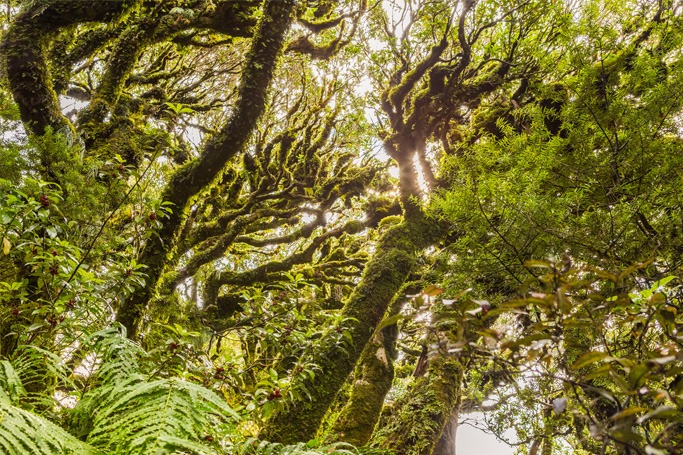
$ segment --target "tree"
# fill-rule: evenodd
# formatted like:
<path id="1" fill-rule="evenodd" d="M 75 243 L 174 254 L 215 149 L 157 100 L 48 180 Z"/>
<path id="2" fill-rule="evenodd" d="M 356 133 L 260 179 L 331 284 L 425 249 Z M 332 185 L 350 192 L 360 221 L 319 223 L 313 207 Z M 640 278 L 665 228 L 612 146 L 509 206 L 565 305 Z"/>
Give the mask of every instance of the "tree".
<path id="1" fill-rule="evenodd" d="M 663 1 L 655 5 L 543 1 L 310 1 L 112 1 L 95 10 L 75 1 L 8 2 L 3 38 L 2 143 L 0 219 L 3 255 L 0 259 L 2 362 L 0 405 L 19 417 L 0 424 L 0 443 L 8 450 L 43 452 L 72 450 L 146 453 L 153 450 L 240 453 L 295 450 L 354 450 L 408 454 L 451 454 L 460 415 L 488 408 L 494 432 L 510 425 L 517 430 L 521 453 L 550 453 L 565 446 L 592 453 L 675 453 L 678 448 L 679 296 L 667 283 L 680 273 L 679 114 L 681 110 L 679 8 Z"/>

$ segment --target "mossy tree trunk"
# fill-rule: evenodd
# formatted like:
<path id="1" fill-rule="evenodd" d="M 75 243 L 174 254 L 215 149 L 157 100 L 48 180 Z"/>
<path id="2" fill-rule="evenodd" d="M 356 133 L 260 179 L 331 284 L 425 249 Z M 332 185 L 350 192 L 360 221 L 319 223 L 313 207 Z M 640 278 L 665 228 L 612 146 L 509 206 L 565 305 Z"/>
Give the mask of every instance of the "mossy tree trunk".
<path id="1" fill-rule="evenodd" d="M 322 369 L 315 377 L 293 385 L 294 390 L 301 390 L 296 399 L 287 409 L 274 415 L 267 423 L 260 435 L 268 440 L 286 443 L 309 440 L 314 437 L 323 418 L 338 391 L 354 368 L 364 349 L 393 299 L 416 264 L 416 253 L 431 244 L 440 234 L 440 225 L 424 216 L 421 212 L 412 211 L 401 224 L 394 226 L 381 237 L 372 260 L 368 263 L 358 286 L 343 309 L 341 315 L 345 321 L 343 329 L 348 331 L 352 343 L 342 346 L 338 344 L 335 332 L 321 341 L 321 347 L 310 360 Z"/>
<path id="2" fill-rule="evenodd" d="M 208 141 L 200 157 L 186 164 L 175 173 L 163 193 L 162 200 L 173 203 L 173 213 L 164 221 L 158 236 L 151 237 L 140 256 L 139 262 L 147 267 L 145 271 L 148 276 L 148 284 L 137 291 L 122 305 L 116 319 L 125 326 L 130 337 L 136 336 L 147 304 L 154 293 L 168 257 L 172 256 L 175 240 L 181 228 L 185 210 L 193 197 L 206 188 L 220 175 L 228 161 L 242 151 L 256 127 L 258 120 L 265 108 L 268 89 L 272 81 L 278 57 L 283 50 L 286 33 L 292 21 L 295 4 L 294 0 L 264 1 L 264 13 L 256 32 L 241 78 L 239 96 L 234 108 L 234 112 L 222 130 Z"/>
<path id="3" fill-rule="evenodd" d="M 444 432 L 451 422 L 452 417 L 459 407 L 461 396 L 461 384 L 463 369 L 459 360 L 453 356 L 441 355 L 432 359 L 426 375 L 416 379 L 408 393 L 397 402 L 387 416 L 386 422 L 373 436 L 372 445 L 404 455 L 434 455 Z"/>
<path id="4" fill-rule="evenodd" d="M 392 386 L 394 377 L 394 362 L 396 358 L 396 344 L 399 332 L 398 326 L 394 323 L 376 331 L 362 353 L 354 373 L 354 377 L 349 399 L 340 412 L 327 438 L 330 442 L 345 442 L 358 446 L 366 445 L 370 439 L 383 407 L 385 398 Z M 403 286 L 396 295 L 386 315 L 385 320 L 399 314 L 405 301 L 405 294 L 412 294 L 421 291 L 420 283 L 410 282 Z"/>
<path id="5" fill-rule="evenodd" d="M 331 431 L 332 435 L 328 439 L 345 442 L 358 446 L 364 445 L 370 440 L 375 425 L 381 412 L 385 397 L 392 385 L 394 376 L 393 355 L 394 346 L 398 331 L 395 325 L 376 332 L 364 349 L 355 372 L 350 398 L 342 410 Z"/>

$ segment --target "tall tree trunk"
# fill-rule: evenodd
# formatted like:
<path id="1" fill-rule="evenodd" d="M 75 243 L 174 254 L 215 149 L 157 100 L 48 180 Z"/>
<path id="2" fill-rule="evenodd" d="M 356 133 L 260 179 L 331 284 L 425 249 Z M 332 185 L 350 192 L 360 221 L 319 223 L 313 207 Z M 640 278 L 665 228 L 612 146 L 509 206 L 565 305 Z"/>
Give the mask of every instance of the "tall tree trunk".
<path id="1" fill-rule="evenodd" d="M 447 441 L 441 442 L 444 432 L 449 425 L 460 404 L 463 367 L 456 357 L 441 355 L 430 360 L 430 365 L 426 375 L 416 379 L 410 391 L 394 405 L 384 420 L 386 424 L 373 435 L 372 445 L 403 455 L 436 455 L 437 446 L 442 450 Z"/>
<path id="2" fill-rule="evenodd" d="M 450 420 L 446 426 L 434 450 L 433 455 L 456 455 L 456 436 L 458 427 L 459 413 L 457 408 L 451 416 Z"/>
<path id="3" fill-rule="evenodd" d="M 433 243 L 440 233 L 439 224 L 434 220 L 427 219 L 421 212 L 412 211 L 404 222 L 393 227 L 382 236 L 372 259 L 367 265 L 359 284 L 342 311 L 342 318 L 346 321 L 344 329 L 349 331 L 353 343 L 343 346 L 338 345 L 334 334 L 323 339 L 319 350 L 311 361 L 321 367 L 321 372 L 312 379 L 293 384 L 293 391 L 299 391 L 297 398 L 287 409 L 274 415 L 267 423 L 260 436 L 268 440 L 286 443 L 309 440 L 314 436 L 336 394 L 352 371 L 376 328 L 384 316 L 389 305 L 416 264 L 416 253 Z"/>
<path id="4" fill-rule="evenodd" d="M 234 112 L 223 129 L 208 141 L 200 157 L 186 164 L 174 174 L 162 195 L 162 200 L 173 203 L 173 213 L 164 221 L 158 236 L 152 236 L 145 246 L 138 262 L 146 266 L 145 272 L 148 277 L 148 285 L 141 288 L 122 304 L 116 319 L 126 327 L 129 337 L 136 337 L 146 305 L 153 295 L 168 258 L 173 252 L 176 238 L 182 225 L 184 213 L 192 198 L 209 185 L 218 177 L 229 160 L 239 153 L 249 140 L 266 105 L 267 93 L 273 78 L 278 58 L 284 47 L 286 33 L 291 24 L 296 1 L 290 0 L 266 1 L 264 3 L 264 12 L 254 37 L 241 78 L 239 96 L 234 108 Z"/>

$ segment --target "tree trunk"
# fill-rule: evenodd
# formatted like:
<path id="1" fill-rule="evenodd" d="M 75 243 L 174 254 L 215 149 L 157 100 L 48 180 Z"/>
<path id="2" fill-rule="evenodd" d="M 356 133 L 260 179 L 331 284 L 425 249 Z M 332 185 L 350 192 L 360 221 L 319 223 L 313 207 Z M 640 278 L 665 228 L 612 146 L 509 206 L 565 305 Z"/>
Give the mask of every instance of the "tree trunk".
<path id="1" fill-rule="evenodd" d="M 395 325 L 375 333 L 363 352 L 356 368 L 353 386 L 349 400 L 342 410 L 331 431 L 330 440 L 347 442 L 356 446 L 363 446 L 370 440 L 375 425 L 381 412 L 385 397 L 392 385 L 394 374 L 392 353 L 398 332 Z"/>
<path id="2" fill-rule="evenodd" d="M 297 395 L 292 404 L 285 410 L 276 414 L 268 421 L 261 434 L 264 439 L 286 443 L 309 440 L 315 436 L 316 432 L 335 396 L 354 367 L 375 329 L 382 319 L 389 305 L 416 264 L 416 253 L 428 246 L 438 237 L 440 229 L 435 220 L 430 220 L 420 213 L 414 213 L 402 223 L 388 230 L 379 241 L 373 258 L 367 265 L 361 281 L 342 311 L 345 329 L 349 331 L 352 342 L 344 346 L 337 344 L 335 335 L 325 337 L 321 342 L 321 347 L 314 355 L 312 362 L 318 365 L 322 371 L 304 382 L 292 384 Z"/>
<path id="3" fill-rule="evenodd" d="M 403 455 L 436 455 L 437 446 L 442 451 L 450 441 L 442 441 L 442 436 L 449 425 L 460 404 L 461 392 L 462 367 L 457 357 L 439 356 L 430 360 L 430 365 L 427 375 L 416 379 L 410 391 L 393 406 L 386 419 L 386 424 L 374 434 L 372 445 Z"/>
<path id="4" fill-rule="evenodd" d="M 376 332 L 363 351 L 354 374 L 354 380 L 349 399 L 340 412 L 328 436 L 328 442 L 344 442 L 359 446 L 365 446 L 370 439 L 383 407 L 385 398 L 393 383 L 394 373 L 393 363 L 396 358 L 396 343 L 399 332 L 398 326 L 394 323 Z M 422 289 L 414 283 L 407 283 L 396 295 L 386 315 L 385 320 L 399 314 L 405 301 L 405 294 L 414 294 Z"/>
<path id="5" fill-rule="evenodd" d="M 434 450 L 433 455 L 456 455 L 456 436 L 458 427 L 459 413 L 457 408 L 452 415 L 442 434 L 442 435 Z"/>

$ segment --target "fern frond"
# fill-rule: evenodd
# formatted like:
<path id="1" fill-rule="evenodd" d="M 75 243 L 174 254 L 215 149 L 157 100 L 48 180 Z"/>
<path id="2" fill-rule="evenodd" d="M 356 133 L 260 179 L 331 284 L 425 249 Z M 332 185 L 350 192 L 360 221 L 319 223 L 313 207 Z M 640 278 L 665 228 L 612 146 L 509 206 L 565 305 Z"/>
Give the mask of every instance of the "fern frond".
<path id="1" fill-rule="evenodd" d="M 0 389 L 4 392 L 8 402 L 15 405 L 19 400 L 27 394 L 25 389 L 19 376 L 9 361 L 3 360 L 0 363 Z"/>
<path id="2" fill-rule="evenodd" d="M 100 454 L 100 451 L 74 437 L 56 425 L 44 418 L 12 405 L 7 401 L 0 400 L 0 453 L 8 455 L 57 455 L 62 454 L 93 455 Z"/>
<path id="3" fill-rule="evenodd" d="M 119 324 L 100 331 L 91 335 L 84 341 L 84 345 L 91 345 L 92 352 L 96 355 L 99 365 L 95 373 L 94 383 L 100 383 L 105 384 L 117 381 L 122 377 L 128 377 L 141 372 L 140 369 L 139 359 L 146 355 L 145 351 L 138 345 L 134 342 L 125 337 L 125 329 Z"/>
<path id="4" fill-rule="evenodd" d="M 303 443 L 288 445 L 251 438 L 240 445 L 232 447 L 231 453 L 238 455 L 321 455 L 325 454 L 350 455 L 358 455 L 359 451 L 351 445 L 343 443 L 336 443 L 322 446 L 312 447 L 311 444 Z"/>
<path id="5" fill-rule="evenodd" d="M 54 392 L 55 388 L 60 385 L 73 389 L 73 383 L 71 379 L 71 372 L 61 357 L 47 350 L 31 345 L 21 347 L 16 356 L 11 361 L 11 365 L 23 388 L 26 393 L 22 397 L 22 402 L 30 407 L 46 410 L 51 410 L 55 405 Z"/>
<path id="6" fill-rule="evenodd" d="M 147 382 L 143 375 L 133 375 L 115 384 L 99 387 L 81 401 L 77 407 L 86 407 L 92 421 L 92 430 L 88 436 L 88 442 L 94 446 L 111 450 L 118 454 L 139 454 L 156 453 L 160 451 L 180 450 L 204 454 L 216 453 L 212 449 L 201 442 L 212 427 L 231 424 L 239 420 L 239 416 L 219 397 L 207 388 L 176 378 L 155 380 Z"/>

